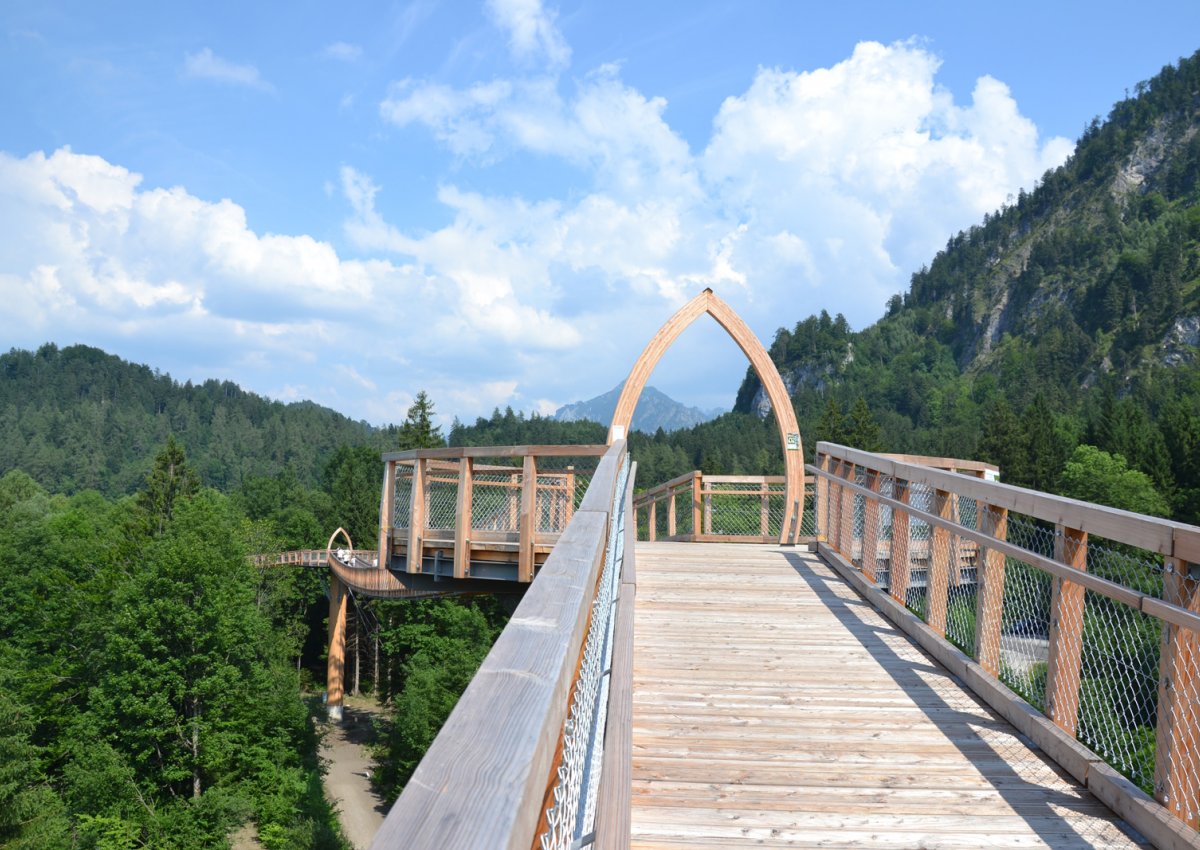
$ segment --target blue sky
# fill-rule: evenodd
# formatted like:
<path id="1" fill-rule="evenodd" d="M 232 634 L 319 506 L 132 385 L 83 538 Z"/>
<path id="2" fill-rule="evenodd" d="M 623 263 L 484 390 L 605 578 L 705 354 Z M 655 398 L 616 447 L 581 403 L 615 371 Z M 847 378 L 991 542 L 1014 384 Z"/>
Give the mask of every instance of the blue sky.
<path id="1" fill-rule="evenodd" d="M 275 399 L 309 398 L 372 422 L 398 421 L 417 390 L 428 389 L 443 416 L 469 420 L 499 405 L 544 412 L 615 386 L 658 325 L 683 301 L 708 285 L 740 311 L 762 339 L 820 309 L 844 313 L 856 328 L 870 323 L 946 241 L 1068 156 L 1083 126 L 1165 65 L 1200 48 L 1200 3 L 1104 3 L 660 3 L 597 2 L 367 3 L 346 9 L 323 3 L 48 3 L 0 7 L 0 294 L 9 309 L 3 348 L 86 342 L 185 379 L 227 378 Z M 703 408 L 731 405 L 745 361 L 712 322 L 691 328 L 651 379 L 661 390 Z"/>

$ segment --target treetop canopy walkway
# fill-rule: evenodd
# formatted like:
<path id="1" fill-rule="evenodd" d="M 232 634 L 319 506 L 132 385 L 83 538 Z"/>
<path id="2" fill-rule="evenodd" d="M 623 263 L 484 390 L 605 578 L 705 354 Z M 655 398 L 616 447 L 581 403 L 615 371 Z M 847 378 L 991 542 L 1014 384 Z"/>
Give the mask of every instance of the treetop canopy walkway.
<path id="1" fill-rule="evenodd" d="M 666 324 L 631 372 L 632 402 L 619 404 L 608 446 L 445 449 L 385 455 L 379 546 L 370 553 L 328 549 L 336 632 L 346 590 L 412 595 L 524 590 L 520 604 L 388 816 L 374 848 L 450 848 L 977 847 L 1200 847 L 1200 529 L 997 482 L 995 466 L 964 460 L 883 455 L 821 442 L 806 468 L 785 391 L 779 405 L 786 474 L 779 477 L 686 475 L 635 495 L 636 467 L 623 439 L 636 397 L 661 353 L 689 322 L 707 311 L 731 332 L 771 390 L 779 376 L 758 343 L 723 302 L 706 290 Z M 330 655 L 330 705 L 340 681 L 335 634 Z"/>

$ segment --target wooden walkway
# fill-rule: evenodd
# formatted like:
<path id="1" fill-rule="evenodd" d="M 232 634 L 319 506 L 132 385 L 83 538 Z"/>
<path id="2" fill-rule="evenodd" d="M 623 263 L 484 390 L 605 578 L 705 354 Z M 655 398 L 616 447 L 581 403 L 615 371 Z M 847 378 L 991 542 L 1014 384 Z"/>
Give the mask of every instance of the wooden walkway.
<path id="1" fill-rule="evenodd" d="M 632 847 L 644 850 L 729 847 L 916 848 L 1138 847 L 1148 845 L 857 595 L 827 565 L 803 549 L 731 544 L 638 543 L 634 670 Z"/>

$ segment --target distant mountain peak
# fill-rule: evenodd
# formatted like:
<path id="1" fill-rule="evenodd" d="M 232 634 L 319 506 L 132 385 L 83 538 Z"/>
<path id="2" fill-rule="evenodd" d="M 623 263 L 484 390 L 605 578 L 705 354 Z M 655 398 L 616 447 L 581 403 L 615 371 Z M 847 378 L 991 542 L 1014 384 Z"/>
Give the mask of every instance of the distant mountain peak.
<path id="1" fill-rule="evenodd" d="M 725 412 L 719 409 L 706 411 L 677 402 L 654 387 L 648 386 L 643 390 L 634 413 L 632 424 L 632 429 L 654 434 L 659 428 L 669 431 L 692 427 L 715 418 Z M 624 382 L 607 392 L 589 400 L 576 402 L 562 406 L 555 412 L 553 419 L 560 421 L 592 420 L 607 427 L 611 422 Z"/>

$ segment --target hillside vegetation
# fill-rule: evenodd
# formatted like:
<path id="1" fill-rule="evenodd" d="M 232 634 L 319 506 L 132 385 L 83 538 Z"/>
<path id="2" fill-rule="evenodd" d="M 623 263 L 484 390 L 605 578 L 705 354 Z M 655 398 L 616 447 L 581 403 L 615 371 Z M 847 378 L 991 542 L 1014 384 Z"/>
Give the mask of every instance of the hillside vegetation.
<path id="1" fill-rule="evenodd" d="M 383 445 L 396 436 L 388 429 L 381 431 L 310 402 L 285 404 L 268 400 L 227 381 L 208 380 L 198 385 L 177 382 L 169 376 L 87 346 L 77 345 L 61 349 L 50 343 L 33 352 L 14 349 L 0 357 L 0 473 L 20 468 L 50 491 L 72 493 L 91 488 L 111 496 L 133 493 L 144 480 L 155 452 L 172 433 L 184 446 L 204 484 L 229 491 L 254 476 L 273 476 L 287 472 L 305 487 L 317 486 L 325 461 L 341 445 Z"/>

